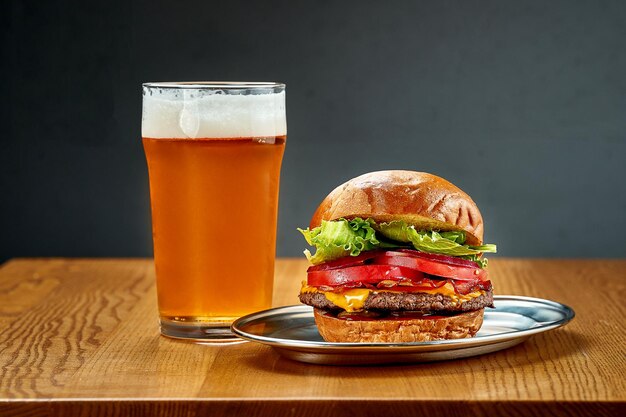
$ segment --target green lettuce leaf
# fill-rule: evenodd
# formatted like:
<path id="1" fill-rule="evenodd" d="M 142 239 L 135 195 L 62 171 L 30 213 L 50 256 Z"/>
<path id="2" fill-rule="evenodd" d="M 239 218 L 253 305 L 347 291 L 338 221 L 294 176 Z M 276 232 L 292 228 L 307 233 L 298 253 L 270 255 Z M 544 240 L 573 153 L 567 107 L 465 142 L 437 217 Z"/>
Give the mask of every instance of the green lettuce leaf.
<path id="1" fill-rule="evenodd" d="M 438 232 L 434 231 L 417 231 L 414 227 L 399 221 L 377 224 L 371 219 L 356 218 L 351 220 L 341 219 L 333 221 L 322 221 L 321 225 L 313 229 L 298 229 L 304 236 L 308 244 L 317 248 L 314 255 L 308 249 L 304 251 L 307 258 L 312 264 L 318 264 L 350 255 L 358 256 L 361 252 L 381 248 L 387 248 L 410 247 L 423 252 L 455 256 L 473 261 L 483 268 L 487 266 L 487 260 L 481 257 L 481 253 L 496 252 L 496 246 L 490 244 L 478 246 L 465 245 L 466 237 L 465 233 L 461 231 Z"/>
<path id="2" fill-rule="evenodd" d="M 335 221 L 322 221 L 321 226 L 315 228 L 311 230 L 298 229 L 303 235 L 309 245 L 317 247 L 314 256 L 307 250 L 303 251 L 311 263 L 317 264 L 349 255 L 354 256 L 358 255 L 363 251 L 370 250 L 381 247 L 381 242 L 377 239 L 375 231 L 372 227 L 374 221 L 370 219 L 364 220 L 359 217 L 349 221 L 344 219 L 340 219 Z"/>
<path id="3" fill-rule="evenodd" d="M 473 246 L 465 245 L 466 237 L 464 232 L 460 231 L 443 232 L 431 231 L 417 231 L 414 227 L 400 221 L 396 221 L 388 223 L 382 223 L 375 226 L 381 235 L 393 240 L 404 242 L 410 242 L 415 249 L 423 252 L 462 257 L 467 256 L 474 256 L 483 253 L 496 253 L 496 245 L 489 244 L 478 246 Z"/>

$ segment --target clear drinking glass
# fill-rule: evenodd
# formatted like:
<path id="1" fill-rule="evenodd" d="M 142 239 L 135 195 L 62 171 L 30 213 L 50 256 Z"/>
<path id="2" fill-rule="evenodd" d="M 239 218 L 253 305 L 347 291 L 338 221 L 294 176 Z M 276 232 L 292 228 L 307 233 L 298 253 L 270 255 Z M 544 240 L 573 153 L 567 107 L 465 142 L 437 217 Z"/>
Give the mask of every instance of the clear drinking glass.
<path id="1" fill-rule="evenodd" d="M 251 312 L 271 307 L 272 297 L 280 169 L 286 140 L 285 85 L 278 83 L 185 82 L 181 83 L 143 83 L 142 139 L 149 171 L 154 251 L 161 333 L 170 337 L 211 341 L 237 340 L 228 328 L 233 320 Z"/>

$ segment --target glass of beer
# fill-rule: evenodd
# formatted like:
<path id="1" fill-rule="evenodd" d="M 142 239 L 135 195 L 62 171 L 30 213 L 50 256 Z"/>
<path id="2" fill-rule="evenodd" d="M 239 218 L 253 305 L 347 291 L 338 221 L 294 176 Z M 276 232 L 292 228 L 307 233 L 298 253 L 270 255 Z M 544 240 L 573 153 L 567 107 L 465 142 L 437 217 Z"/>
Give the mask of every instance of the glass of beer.
<path id="1" fill-rule="evenodd" d="M 143 83 L 142 139 L 149 173 L 154 252 L 161 334 L 169 337 L 221 342 L 238 340 L 230 331 L 230 325 L 234 319 L 246 314 L 271 307 L 273 283 L 280 169 L 286 140 L 285 85 L 278 83 L 185 82 L 181 83 Z"/>

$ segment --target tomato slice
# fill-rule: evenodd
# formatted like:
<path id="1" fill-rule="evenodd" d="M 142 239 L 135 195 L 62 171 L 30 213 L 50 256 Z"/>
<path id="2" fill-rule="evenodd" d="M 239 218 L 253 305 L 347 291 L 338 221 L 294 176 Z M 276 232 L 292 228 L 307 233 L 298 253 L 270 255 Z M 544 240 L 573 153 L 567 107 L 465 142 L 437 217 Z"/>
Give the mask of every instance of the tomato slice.
<path id="1" fill-rule="evenodd" d="M 391 265 L 359 265 L 341 268 L 309 271 L 307 281 L 308 285 L 315 286 L 320 286 L 324 285 L 333 286 L 344 285 L 352 283 L 377 283 L 384 280 L 389 280 L 400 281 L 407 280 L 416 281 L 425 277 L 423 273 L 417 270 L 401 266 Z"/>
<path id="2" fill-rule="evenodd" d="M 415 252 L 417 255 L 404 252 L 388 251 L 372 259 L 374 264 L 400 266 L 420 271 L 427 274 L 445 278 L 468 281 L 478 280 L 487 281 L 487 271 L 480 268 L 474 263 L 470 261 L 462 260 L 462 263 L 456 262 L 453 263 L 439 258 L 441 256 L 436 254 L 437 258 L 433 258 L 431 254 L 424 256 L 419 252 Z M 453 258 L 447 256 L 444 258 Z"/>
<path id="3" fill-rule="evenodd" d="M 429 282 L 424 284 L 433 288 L 433 281 L 438 284 L 451 279 L 455 286 L 466 288 L 474 287 L 479 283 L 489 284 L 487 271 L 480 268 L 474 262 L 445 255 L 430 254 L 408 249 L 382 250 L 369 251 L 355 257 L 349 256 L 308 268 L 308 284 L 314 286 L 329 286 L 333 287 L 342 286 L 358 287 L 362 284 L 377 284 L 384 280 L 399 281 L 411 281 L 414 288 L 420 286 L 424 280 Z M 425 274 L 440 278 L 433 280 L 425 277 Z"/>

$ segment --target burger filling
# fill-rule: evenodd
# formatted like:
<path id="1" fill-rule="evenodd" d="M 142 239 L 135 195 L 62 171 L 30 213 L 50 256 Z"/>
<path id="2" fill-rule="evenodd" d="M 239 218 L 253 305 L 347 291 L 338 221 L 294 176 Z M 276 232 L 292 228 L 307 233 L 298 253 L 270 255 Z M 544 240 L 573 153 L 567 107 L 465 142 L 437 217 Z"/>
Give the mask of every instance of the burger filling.
<path id="1" fill-rule="evenodd" d="M 368 311 L 372 310 L 401 311 L 417 311 L 421 312 L 442 311 L 460 312 L 471 311 L 493 306 L 493 291 L 478 291 L 465 295 L 450 295 L 422 293 L 396 293 L 387 291 L 379 292 L 373 292 L 369 290 L 355 290 L 341 293 L 327 292 L 321 292 L 313 287 L 307 287 L 302 290 L 299 298 L 302 303 L 324 310 L 342 310 L 348 312 Z"/>
<path id="2" fill-rule="evenodd" d="M 311 254 L 309 250 L 305 250 L 305 254 L 311 263 L 315 265 L 348 256 L 354 257 L 364 252 L 376 249 L 409 248 L 425 253 L 446 255 L 475 262 L 481 268 L 486 267 L 486 259 L 481 258 L 483 253 L 496 253 L 496 245 L 490 244 L 475 246 L 467 245 L 465 231 L 420 231 L 413 226 L 401 221 L 394 221 L 386 223 L 377 223 L 371 219 L 355 218 L 351 220 L 342 219 L 331 221 L 322 221 L 320 226 L 313 229 L 298 229 L 304 236 L 308 244 L 316 248 L 315 254 Z"/>
<path id="3" fill-rule="evenodd" d="M 493 293 L 486 269 L 487 260 L 482 257 L 483 253 L 496 251 L 495 245 L 470 246 L 466 244 L 465 232 L 459 231 L 420 231 L 403 222 L 377 223 L 370 219 L 355 218 L 351 220 L 322 221 L 321 226 L 313 229 L 300 230 L 309 244 L 316 247 L 315 255 L 305 250 L 307 257 L 313 265 L 307 270 L 307 281 L 303 283 L 299 299 L 304 303 L 323 310 L 334 311 L 341 317 L 349 319 L 359 318 L 403 317 L 407 314 L 427 315 L 434 317 L 481 309 L 493 306 Z"/>

